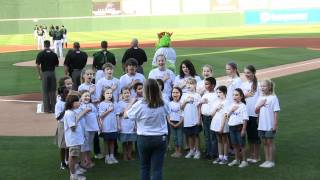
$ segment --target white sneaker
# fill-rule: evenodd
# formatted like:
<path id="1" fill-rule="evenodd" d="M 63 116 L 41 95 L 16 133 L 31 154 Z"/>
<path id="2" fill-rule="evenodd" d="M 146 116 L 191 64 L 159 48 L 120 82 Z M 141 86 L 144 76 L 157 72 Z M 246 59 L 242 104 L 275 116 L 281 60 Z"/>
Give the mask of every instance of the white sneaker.
<path id="1" fill-rule="evenodd" d="M 112 162 L 109 155 L 106 155 L 105 158 L 105 164 L 112 164 Z"/>
<path id="2" fill-rule="evenodd" d="M 200 151 L 198 150 L 196 150 L 194 154 L 194 159 L 200 159 L 201 155 Z"/>
<path id="3" fill-rule="evenodd" d="M 275 163 L 271 161 L 267 161 L 269 162 L 267 163 L 262 167 L 265 168 L 271 168 L 275 166 Z M 261 166 L 260 165 L 260 167 L 261 167 Z"/>
<path id="4" fill-rule="evenodd" d="M 77 167 L 75 173 L 77 175 L 81 175 L 87 172 L 87 170 L 83 168 L 82 169 L 79 165 L 78 169 Z"/>
<path id="5" fill-rule="evenodd" d="M 115 164 L 119 163 L 117 159 L 113 156 L 110 156 L 110 158 L 111 164 Z"/>
<path id="6" fill-rule="evenodd" d="M 71 180 L 86 180 L 86 177 L 77 175 L 78 174 L 71 174 L 70 179 Z"/>
<path id="7" fill-rule="evenodd" d="M 211 163 L 215 164 L 219 164 L 222 160 L 223 159 L 218 158 Z"/>
<path id="8" fill-rule="evenodd" d="M 188 159 L 192 157 L 193 156 L 194 156 L 195 151 L 194 150 L 190 150 L 186 156 L 184 157 Z"/>
<path id="9" fill-rule="evenodd" d="M 237 167 L 242 168 L 247 167 L 249 165 L 247 161 L 242 161 L 240 165 Z"/>
<path id="10" fill-rule="evenodd" d="M 105 157 L 101 154 L 98 154 L 93 156 L 95 157 L 93 158 L 98 159 L 103 159 Z"/>
<path id="11" fill-rule="evenodd" d="M 264 168 L 269 162 L 270 161 L 266 161 L 264 162 L 258 166 Z"/>
<path id="12" fill-rule="evenodd" d="M 230 166 L 239 165 L 241 163 L 239 161 L 235 159 L 236 160 L 234 160 L 230 163 L 227 165 Z"/>
<path id="13" fill-rule="evenodd" d="M 226 159 L 222 159 L 219 163 L 220 165 L 224 165 L 228 163 L 228 160 Z"/>

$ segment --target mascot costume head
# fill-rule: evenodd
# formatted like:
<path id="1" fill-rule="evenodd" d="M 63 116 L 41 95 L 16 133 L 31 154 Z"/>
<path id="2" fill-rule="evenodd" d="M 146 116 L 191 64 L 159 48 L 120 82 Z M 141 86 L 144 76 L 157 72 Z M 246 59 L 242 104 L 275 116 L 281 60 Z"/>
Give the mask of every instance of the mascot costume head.
<path id="1" fill-rule="evenodd" d="M 165 32 L 161 32 L 157 34 L 159 39 L 156 45 L 156 52 L 152 63 L 153 67 L 155 67 L 157 66 L 156 57 L 159 55 L 164 55 L 166 58 L 166 64 L 167 68 L 168 68 L 174 72 L 175 72 L 176 54 L 175 50 L 171 47 L 171 37 L 173 33 Z"/>

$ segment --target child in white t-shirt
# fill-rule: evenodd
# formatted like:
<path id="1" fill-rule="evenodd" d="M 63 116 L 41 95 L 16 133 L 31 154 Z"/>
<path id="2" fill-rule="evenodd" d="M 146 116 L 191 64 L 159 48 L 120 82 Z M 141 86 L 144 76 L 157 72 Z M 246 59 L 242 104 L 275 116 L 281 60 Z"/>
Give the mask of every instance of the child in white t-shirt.
<path id="1" fill-rule="evenodd" d="M 141 82 L 139 83 L 144 83 L 145 77 L 141 74 L 137 72 L 137 68 L 138 64 L 137 60 L 131 58 L 127 60 L 125 64 L 126 71 L 127 73 L 121 76 L 120 79 L 120 89 L 122 89 L 124 87 L 129 87 L 131 90 L 131 97 L 135 97 L 136 95 L 133 88 L 136 83 Z"/>
<path id="2" fill-rule="evenodd" d="M 205 143 L 205 155 L 206 159 L 211 159 L 215 156 L 217 156 L 217 141 L 215 135 L 210 132 L 210 127 L 212 119 L 212 107 L 217 99 L 217 96 L 215 92 L 216 81 L 214 77 L 209 77 L 204 80 L 204 84 L 205 90 L 200 103 L 201 107 L 201 117 L 204 131 Z"/>
<path id="3" fill-rule="evenodd" d="M 86 109 L 80 113 L 78 109 L 80 105 L 79 98 L 80 97 L 76 94 L 69 94 L 66 99 L 65 107 L 64 124 L 65 137 L 66 145 L 69 149 L 69 161 L 70 179 L 74 179 L 83 178 L 77 174 L 81 174 L 85 172 L 85 170 L 81 168 L 78 164 L 80 155 L 81 146 L 84 142 L 84 134 L 83 129 L 81 125 L 80 120 L 82 116 L 90 111 L 90 109 Z"/>
<path id="4" fill-rule="evenodd" d="M 104 88 L 109 87 L 112 89 L 113 93 L 114 102 L 118 102 L 119 98 L 120 88 L 120 83 L 118 78 L 113 77 L 114 67 L 111 63 L 105 63 L 102 68 L 104 72 L 105 76 L 102 78 L 97 82 L 96 83 L 96 94 L 99 99 L 100 99 L 103 94 Z"/>
<path id="5" fill-rule="evenodd" d="M 121 96 L 121 99 L 118 104 L 119 110 L 118 115 L 119 113 L 119 123 L 118 121 L 120 133 L 119 139 L 123 146 L 123 159 L 126 160 L 133 160 L 132 154 L 133 148 L 133 144 L 136 140 L 137 138 L 135 121 L 126 117 L 125 119 L 124 115 L 124 111 L 125 112 L 131 107 L 134 102 L 130 102 L 130 89 L 129 87 L 126 87 L 122 88 L 120 96 Z"/>
<path id="6" fill-rule="evenodd" d="M 186 85 L 188 89 L 188 92 L 183 94 L 181 98 L 181 109 L 183 109 L 184 127 L 184 131 L 187 137 L 189 144 L 190 151 L 188 153 L 185 157 L 186 158 L 191 158 L 193 155 L 194 159 L 200 159 L 199 143 L 200 123 L 200 109 L 199 105 L 201 100 L 201 96 L 196 92 L 196 85 L 197 81 L 193 78 L 189 78 Z"/>
<path id="7" fill-rule="evenodd" d="M 229 166 L 240 165 L 237 167 L 242 168 L 248 166 L 248 162 L 246 161 L 245 140 L 247 122 L 249 118 L 248 118 L 244 95 L 242 90 L 240 88 L 236 88 L 233 93 L 233 98 L 234 102 L 227 108 L 226 112 L 228 119 L 227 119 L 229 127 L 231 143 L 235 150 L 235 160 L 228 164 Z"/>
<path id="8" fill-rule="evenodd" d="M 216 89 L 217 97 L 218 95 L 218 100 L 214 103 L 213 108 L 212 117 L 213 115 L 212 121 L 210 127 L 211 131 L 213 131 L 216 136 L 218 143 L 218 157 L 214 162 L 213 160 L 213 164 L 220 164 L 222 165 L 227 163 L 228 161 L 228 152 L 229 142 L 228 137 L 229 131 L 229 127 L 227 123 L 225 123 L 225 119 L 226 119 L 225 113 L 227 106 L 226 101 L 227 87 L 225 86 L 220 86 Z"/>
<path id="9" fill-rule="evenodd" d="M 151 70 L 149 74 L 149 78 L 156 79 L 161 79 L 163 82 L 163 88 L 162 92 L 163 96 L 168 97 L 170 97 L 174 79 L 175 79 L 175 75 L 172 71 L 167 68 L 166 67 L 166 59 L 164 55 L 158 55 L 156 58 L 158 67 L 154 69 Z"/>
<path id="10" fill-rule="evenodd" d="M 103 97 L 98 107 L 99 111 L 99 116 L 101 120 L 101 124 L 105 146 L 106 151 L 105 162 L 107 164 L 114 164 L 118 163 L 118 162 L 114 155 L 115 148 L 115 144 L 117 139 L 118 133 L 117 114 L 117 107 L 115 103 L 113 101 L 113 94 L 112 96 L 113 91 L 111 87 L 106 87 L 103 93 Z"/>
<path id="11" fill-rule="evenodd" d="M 277 97 L 274 93 L 273 86 L 274 88 L 273 82 L 270 80 L 263 80 L 265 81 L 261 81 L 260 85 L 262 94 L 259 98 L 256 105 L 256 111 L 259 115 L 259 120 L 258 129 L 259 135 L 262 139 L 264 144 L 265 154 L 265 162 L 260 165 L 260 167 L 266 168 L 270 168 L 275 166 L 274 159 L 273 161 L 274 145 L 273 140 L 275 136 L 276 132 L 278 128 L 278 114 L 280 110 L 279 102 Z"/>
<path id="12" fill-rule="evenodd" d="M 82 72 L 82 84 L 78 87 L 78 91 L 80 92 L 84 91 L 88 91 L 90 94 L 91 102 L 94 103 L 98 102 L 99 100 L 99 96 L 96 95 L 96 85 L 92 83 L 92 80 L 94 76 L 94 73 L 92 69 L 84 69 Z"/>
<path id="13" fill-rule="evenodd" d="M 171 100 L 168 104 L 170 109 L 170 113 L 168 119 L 168 124 L 170 125 L 171 131 L 171 132 L 175 146 L 175 151 L 171 156 L 171 157 L 178 158 L 182 156 L 183 135 L 183 119 L 181 111 L 181 105 L 180 101 L 182 94 L 182 90 L 178 87 L 173 87 L 171 95 L 172 102 Z"/>
<path id="14" fill-rule="evenodd" d="M 82 166 L 86 168 L 90 168 L 94 166 L 94 164 L 91 160 L 90 156 L 90 152 L 92 152 L 93 148 L 93 142 L 95 133 L 99 131 L 98 119 L 98 112 L 96 107 L 92 102 L 91 104 L 90 92 L 85 90 L 81 92 L 81 104 L 79 109 L 81 110 L 90 109 L 91 111 L 87 113 L 82 117 L 82 121 L 81 122 L 84 129 L 85 142 L 84 143 L 81 147 L 81 151 L 84 155 L 82 161 Z"/>
<path id="15" fill-rule="evenodd" d="M 228 79 L 226 81 L 227 90 L 228 90 L 226 99 L 228 104 L 232 104 L 233 102 L 233 93 L 236 88 L 240 88 L 242 81 L 240 77 L 240 75 L 238 71 L 237 64 L 234 62 L 230 62 L 226 64 L 226 73 L 228 77 Z"/>
<path id="16" fill-rule="evenodd" d="M 256 75 L 256 70 L 254 66 L 250 65 L 249 65 L 245 67 L 244 71 L 244 75 L 246 79 L 247 80 L 242 83 L 241 88 L 244 92 L 249 119 L 247 123 L 247 127 L 248 149 L 248 156 L 247 161 L 252 163 L 256 163 L 259 161 L 260 147 L 261 141 L 258 135 L 258 115 L 255 111 L 255 106 L 257 102 L 258 98 L 260 94 L 260 91 L 258 87 L 258 81 Z"/>

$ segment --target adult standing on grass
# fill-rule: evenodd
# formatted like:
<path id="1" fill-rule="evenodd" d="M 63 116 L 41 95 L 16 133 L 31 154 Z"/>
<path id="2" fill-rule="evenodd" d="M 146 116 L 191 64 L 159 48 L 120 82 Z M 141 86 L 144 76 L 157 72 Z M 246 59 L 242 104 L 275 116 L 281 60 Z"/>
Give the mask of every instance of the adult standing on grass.
<path id="1" fill-rule="evenodd" d="M 93 63 L 92 68 L 96 73 L 95 79 L 95 83 L 97 83 L 99 79 L 103 78 L 104 76 L 104 72 L 102 69 L 103 65 L 108 62 L 115 66 L 116 64 L 116 60 L 114 54 L 107 50 L 108 46 L 108 45 L 107 41 L 102 41 L 101 44 L 101 51 L 99 51 L 93 54 Z"/>
<path id="2" fill-rule="evenodd" d="M 132 58 L 136 59 L 138 62 L 137 72 L 143 74 L 144 74 L 143 68 L 142 66 L 144 62 L 147 62 L 147 56 L 144 50 L 138 47 L 138 39 L 134 38 L 131 42 L 131 48 L 127 49 L 123 56 L 122 61 L 122 65 L 124 73 L 125 71 L 125 64 L 127 59 Z"/>
<path id="3" fill-rule="evenodd" d="M 63 48 L 62 44 L 63 36 L 62 32 L 59 30 L 59 26 L 56 26 L 55 30 L 53 34 L 54 48 L 55 53 L 58 53 L 59 51 L 59 57 L 62 58 L 63 58 Z"/>
<path id="4" fill-rule="evenodd" d="M 42 81 L 42 90 L 43 96 L 44 112 L 50 113 L 54 112 L 56 101 L 56 84 L 55 67 L 59 66 L 59 61 L 57 55 L 51 50 L 50 49 L 50 41 L 46 40 L 44 42 L 44 50 L 38 53 L 36 60 L 36 62 L 37 66 L 36 66 L 40 81 L 41 79 Z"/>
<path id="5" fill-rule="evenodd" d="M 80 51 L 80 46 L 79 42 L 74 42 L 73 47 L 73 49 L 69 50 L 66 56 L 64 63 L 65 71 L 65 75 L 68 75 L 72 77 L 73 85 L 73 90 L 78 90 L 79 85 L 81 84 L 80 80 L 81 76 L 81 72 L 82 70 L 86 65 L 88 56 L 86 52 Z"/>
<path id="6" fill-rule="evenodd" d="M 140 170 L 141 180 L 149 180 L 151 176 L 153 180 L 163 180 L 162 172 L 164 157 L 166 151 L 167 137 L 168 131 L 166 118 L 170 111 L 168 105 L 163 102 L 160 89 L 156 80 L 152 79 L 149 79 L 145 81 L 143 89 L 144 91 L 144 98 L 135 103 L 128 111 L 125 115 L 129 118 L 136 121 L 137 125 L 137 136 L 138 134 L 137 143 L 140 160 Z M 152 167 L 152 176 L 150 171 Z"/>

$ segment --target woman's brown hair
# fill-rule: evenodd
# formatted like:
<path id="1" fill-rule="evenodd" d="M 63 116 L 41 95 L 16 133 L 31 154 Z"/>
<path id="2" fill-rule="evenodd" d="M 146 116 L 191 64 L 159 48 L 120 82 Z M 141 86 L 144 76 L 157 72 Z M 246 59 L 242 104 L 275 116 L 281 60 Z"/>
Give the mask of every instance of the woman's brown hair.
<path id="1" fill-rule="evenodd" d="M 153 108 L 157 108 L 164 105 L 164 103 L 162 99 L 162 95 L 160 89 L 156 80 L 152 79 L 147 79 L 145 82 L 143 87 L 144 91 L 144 98 L 148 105 L 148 107 Z"/>

